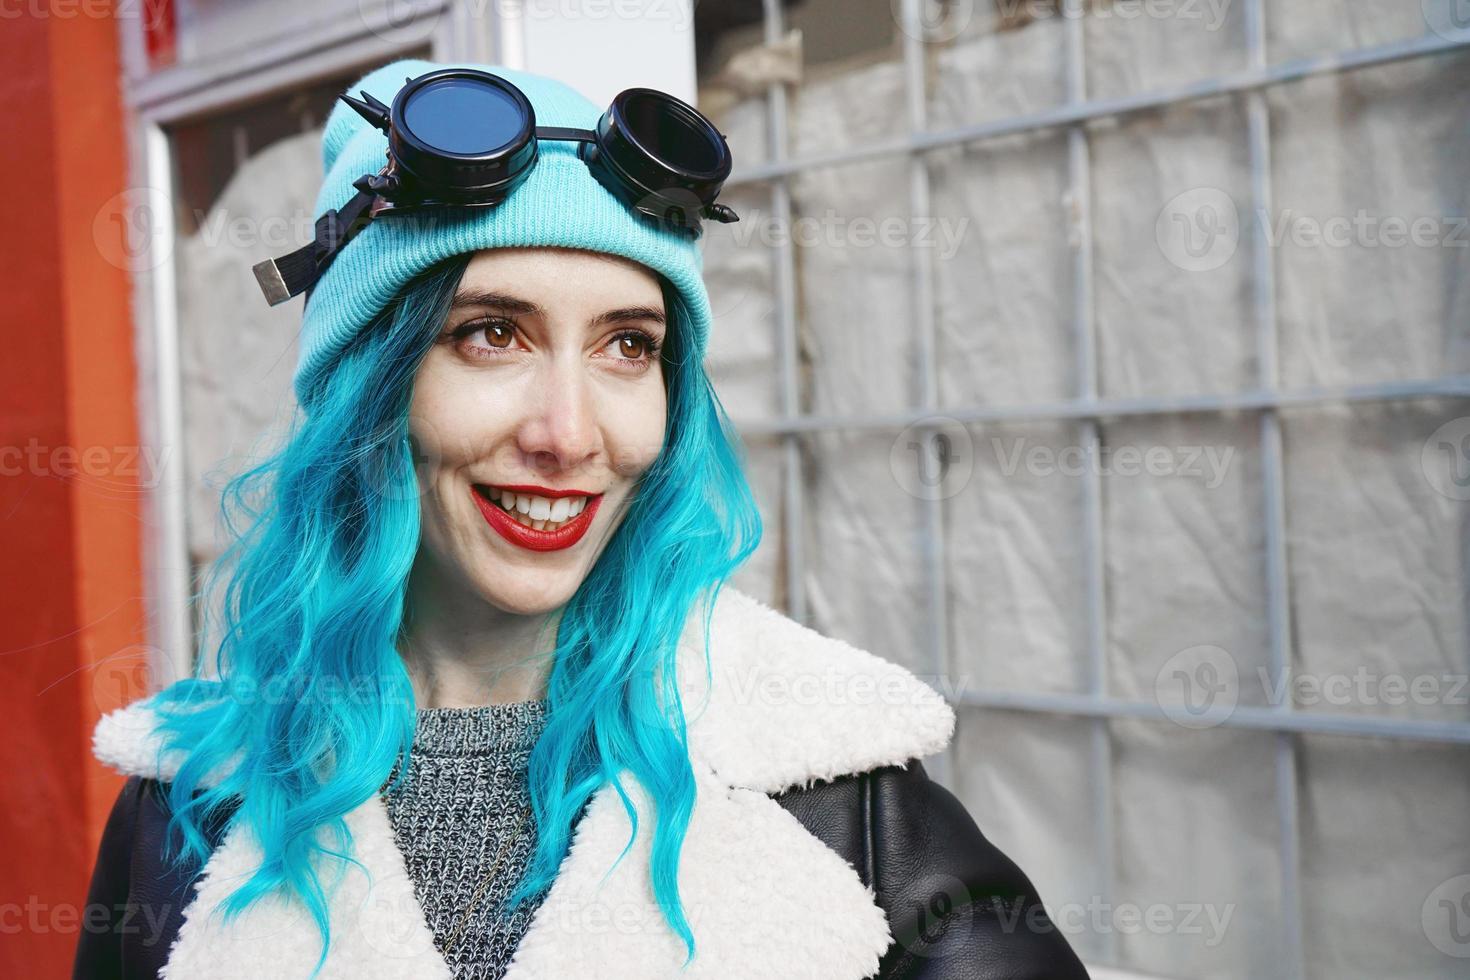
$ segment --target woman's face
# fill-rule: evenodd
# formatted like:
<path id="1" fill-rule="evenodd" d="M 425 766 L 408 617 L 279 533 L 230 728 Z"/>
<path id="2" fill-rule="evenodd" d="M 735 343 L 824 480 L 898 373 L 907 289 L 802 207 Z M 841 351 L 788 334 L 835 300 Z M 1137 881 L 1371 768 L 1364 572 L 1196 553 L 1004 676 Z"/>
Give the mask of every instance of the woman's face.
<path id="1" fill-rule="evenodd" d="M 437 587 L 460 587 L 504 611 L 529 615 L 553 611 L 571 598 L 611 536 L 638 480 L 660 453 L 665 429 L 667 401 L 660 352 L 666 337 L 665 309 L 658 277 L 644 266 L 618 256 L 564 248 L 508 248 L 481 251 L 469 262 L 447 320 L 416 375 L 409 425 L 417 459 L 423 533 L 418 562 Z"/>

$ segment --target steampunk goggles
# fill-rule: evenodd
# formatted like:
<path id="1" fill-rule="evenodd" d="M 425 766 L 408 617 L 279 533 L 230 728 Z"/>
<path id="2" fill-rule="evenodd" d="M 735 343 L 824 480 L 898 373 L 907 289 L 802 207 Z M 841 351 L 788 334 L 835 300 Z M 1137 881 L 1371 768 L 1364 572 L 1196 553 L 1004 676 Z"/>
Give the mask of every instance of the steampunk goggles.
<path id="1" fill-rule="evenodd" d="M 314 241 L 290 254 L 258 263 L 253 270 L 267 301 L 274 306 L 312 288 L 342 248 L 374 218 L 448 207 L 492 207 L 504 201 L 533 171 L 542 140 L 578 142 L 577 154 L 597 180 L 630 208 L 672 230 L 697 238 L 702 232 L 702 219 L 733 223 L 739 216 L 716 200 L 733 165 L 726 139 L 705 115 L 672 95 L 649 88 L 629 88 L 618 94 L 592 130 L 537 125 L 531 101 L 509 80 L 479 69 L 447 68 L 408 78 L 389 107 L 364 90 L 361 98 L 338 96 L 388 137 L 387 163 L 377 174 L 364 174 L 353 182 L 359 192 L 340 209 L 330 209 L 316 221 Z"/>

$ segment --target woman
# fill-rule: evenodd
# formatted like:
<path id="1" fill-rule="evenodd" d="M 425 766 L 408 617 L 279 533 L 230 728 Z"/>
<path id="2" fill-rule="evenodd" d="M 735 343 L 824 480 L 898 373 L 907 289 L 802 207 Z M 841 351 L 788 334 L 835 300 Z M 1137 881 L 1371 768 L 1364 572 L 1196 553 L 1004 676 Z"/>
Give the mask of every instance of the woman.
<path id="1" fill-rule="evenodd" d="M 637 977 L 1086 977 L 1022 872 L 986 841 L 956 798 L 926 777 L 920 759 L 946 746 L 955 716 L 939 696 L 902 667 L 806 628 L 723 583 L 755 549 L 761 529 L 733 433 L 701 367 L 710 314 L 687 212 L 644 213 L 557 130 L 540 131 L 539 157 L 497 206 L 358 217 L 408 154 L 406 92 L 443 66 L 406 60 L 369 73 L 327 121 L 317 245 L 309 265 L 263 263 L 276 300 L 309 286 L 295 390 L 303 410 L 280 451 L 227 488 L 239 538 L 215 572 L 229 577 L 215 670 L 102 718 L 94 738 L 97 757 L 129 776 L 103 837 L 88 905 L 106 912 L 82 933 L 75 976 L 484 978 Z M 600 112 L 565 86 L 530 74 L 476 66 L 515 84 L 543 126 L 596 128 Z M 722 177 L 695 189 L 703 216 L 729 218 L 710 202 Z"/>

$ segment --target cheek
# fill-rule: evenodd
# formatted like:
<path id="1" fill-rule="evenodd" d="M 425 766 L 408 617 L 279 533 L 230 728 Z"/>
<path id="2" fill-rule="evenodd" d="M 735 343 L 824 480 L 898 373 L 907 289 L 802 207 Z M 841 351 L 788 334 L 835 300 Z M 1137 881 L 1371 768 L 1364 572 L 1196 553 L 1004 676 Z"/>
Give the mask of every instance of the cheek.
<path id="1" fill-rule="evenodd" d="M 652 465 L 661 450 L 667 424 L 667 399 L 661 383 L 639 393 L 637 399 L 629 399 L 619 405 L 607 430 L 612 455 L 623 475 L 632 478 L 638 476 Z"/>
<path id="2" fill-rule="evenodd" d="M 442 490 L 447 481 L 489 452 L 497 437 L 492 422 L 502 414 L 487 408 L 471 386 L 453 383 L 427 363 L 416 382 L 408 422 L 420 484 L 426 494 Z"/>

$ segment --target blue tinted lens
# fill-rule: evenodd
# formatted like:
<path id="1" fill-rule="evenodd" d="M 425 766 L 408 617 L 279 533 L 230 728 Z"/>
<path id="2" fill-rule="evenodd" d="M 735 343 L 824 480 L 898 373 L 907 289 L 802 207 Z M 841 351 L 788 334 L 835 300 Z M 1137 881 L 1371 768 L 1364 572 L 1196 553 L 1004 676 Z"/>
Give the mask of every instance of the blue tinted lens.
<path id="1" fill-rule="evenodd" d="M 404 108 L 405 123 L 414 136 L 426 143 L 450 153 L 473 155 L 488 153 L 505 147 L 521 132 L 524 122 L 521 106 L 507 93 L 496 87 L 472 80 L 452 78 L 428 85 L 411 95 Z"/>

